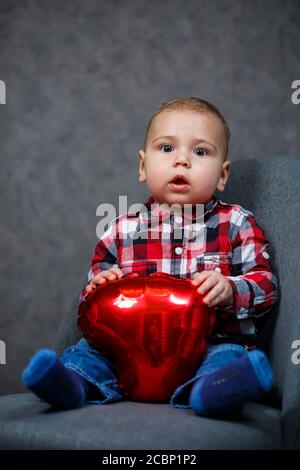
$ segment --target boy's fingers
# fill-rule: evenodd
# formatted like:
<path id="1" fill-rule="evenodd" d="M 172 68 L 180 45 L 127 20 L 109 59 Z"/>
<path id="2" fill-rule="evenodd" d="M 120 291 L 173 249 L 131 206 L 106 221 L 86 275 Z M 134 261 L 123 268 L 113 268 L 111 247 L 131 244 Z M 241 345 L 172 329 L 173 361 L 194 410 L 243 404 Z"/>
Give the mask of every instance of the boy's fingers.
<path id="1" fill-rule="evenodd" d="M 113 273 L 106 273 L 108 274 L 104 274 L 103 277 L 105 280 L 111 280 L 115 279 L 116 275 Z"/>
<path id="2" fill-rule="evenodd" d="M 199 274 L 197 274 L 193 276 L 191 282 L 194 285 L 199 285 L 200 281 L 201 283 L 201 278 Z"/>
<path id="3" fill-rule="evenodd" d="M 211 276 L 205 280 L 197 290 L 198 293 L 203 295 L 206 292 L 210 289 L 212 289 L 218 282 L 219 281 Z"/>
<path id="4" fill-rule="evenodd" d="M 86 292 L 90 293 L 96 288 L 93 278 L 87 285 L 85 288 Z"/>
<path id="5" fill-rule="evenodd" d="M 120 277 L 118 272 L 114 270 L 110 269 L 109 271 L 104 271 L 101 273 L 101 277 L 97 283 L 109 280 L 114 280 L 119 277 Z"/>
<path id="6" fill-rule="evenodd" d="M 94 290 L 97 286 L 99 284 L 105 282 L 105 279 L 102 275 L 101 277 L 97 277 L 93 278 L 89 285 L 90 285 L 92 290 Z"/>
<path id="7" fill-rule="evenodd" d="M 102 271 L 101 274 L 98 275 L 93 278 L 93 282 L 96 284 L 99 284 L 103 279 L 106 280 L 110 278 L 110 276 L 114 277 L 114 274 L 113 274 L 108 271 Z"/>
<path id="8" fill-rule="evenodd" d="M 202 271 L 201 273 L 197 273 L 192 277 L 192 281 L 191 281 L 193 285 L 198 285 L 203 282 L 209 277 L 211 276 L 212 271 L 206 270 L 208 271 Z"/>
<path id="9" fill-rule="evenodd" d="M 97 274 L 98 275 L 94 276 L 90 282 L 92 284 L 97 284 L 100 280 L 102 276 L 102 273 L 101 275 Z"/>
<path id="10" fill-rule="evenodd" d="M 121 269 L 117 268 L 111 268 L 110 272 L 114 273 L 119 278 L 123 276 L 123 273 Z"/>
<path id="11" fill-rule="evenodd" d="M 221 294 L 223 290 L 222 286 L 215 286 L 203 300 L 206 304 L 210 304 L 218 298 Z"/>
<path id="12" fill-rule="evenodd" d="M 102 284 L 103 284 L 109 280 L 115 280 L 116 278 L 120 278 L 124 275 L 121 269 L 117 268 L 110 268 L 110 269 L 106 271 L 102 271 L 102 272 L 94 276 L 87 285 L 85 290 L 89 293 L 93 291 L 92 290 L 96 289 L 97 285 Z"/>

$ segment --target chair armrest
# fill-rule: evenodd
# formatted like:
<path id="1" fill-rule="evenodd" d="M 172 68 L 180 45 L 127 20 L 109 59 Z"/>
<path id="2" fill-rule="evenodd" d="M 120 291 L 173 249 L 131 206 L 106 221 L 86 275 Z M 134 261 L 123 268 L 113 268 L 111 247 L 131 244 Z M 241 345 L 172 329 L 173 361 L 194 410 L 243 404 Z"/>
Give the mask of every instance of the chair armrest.
<path id="1" fill-rule="evenodd" d="M 281 367 L 277 368 L 282 373 L 276 379 L 282 383 L 282 426 L 283 442 L 284 448 L 293 449 L 300 449 L 300 364 L 295 361 L 296 352 L 293 346 L 295 342 L 300 340 L 300 275 L 297 268 L 293 273 L 294 277 L 290 277 L 291 281 L 287 292 L 282 296 L 280 308 L 281 312 L 276 325 L 275 340 L 273 346 L 273 353 L 275 361 L 281 363 Z M 280 344 L 277 343 L 280 337 Z"/>

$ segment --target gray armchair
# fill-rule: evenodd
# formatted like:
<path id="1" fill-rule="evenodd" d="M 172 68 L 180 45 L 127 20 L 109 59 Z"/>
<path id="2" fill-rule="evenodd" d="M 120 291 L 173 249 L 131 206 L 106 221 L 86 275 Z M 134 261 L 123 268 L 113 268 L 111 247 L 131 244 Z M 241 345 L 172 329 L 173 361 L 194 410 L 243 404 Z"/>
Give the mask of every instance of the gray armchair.
<path id="1" fill-rule="evenodd" d="M 300 159 L 296 157 L 274 157 L 233 162 L 232 172 L 225 192 L 216 195 L 225 201 L 238 203 L 253 212 L 259 224 L 263 229 L 273 249 L 271 261 L 278 275 L 280 284 L 280 297 L 278 305 L 261 320 L 260 346 L 267 354 L 275 372 L 275 386 L 261 401 L 248 403 L 229 419 L 213 419 L 196 416 L 192 410 L 172 408 L 169 404 L 155 404 L 124 401 L 106 405 L 88 405 L 80 409 L 55 412 L 31 393 L 17 394 L 0 397 L 0 449 L 200 449 L 300 449 L 300 364 L 292 360 L 293 342 L 300 339 L 300 291 L 299 258 L 300 250 L 299 235 L 300 197 L 298 189 L 300 177 Z M 59 353 L 67 346 L 78 339 L 76 328 L 76 310 L 78 298 L 77 293 L 73 307 L 63 321 L 57 336 L 56 348 Z"/>

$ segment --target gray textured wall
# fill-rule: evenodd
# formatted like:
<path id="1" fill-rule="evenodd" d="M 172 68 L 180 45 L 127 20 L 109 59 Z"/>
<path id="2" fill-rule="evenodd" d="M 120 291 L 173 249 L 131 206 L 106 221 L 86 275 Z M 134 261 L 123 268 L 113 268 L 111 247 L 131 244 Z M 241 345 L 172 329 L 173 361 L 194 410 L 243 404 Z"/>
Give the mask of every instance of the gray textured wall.
<path id="1" fill-rule="evenodd" d="M 299 47 L 300 41 L 300 2 L 296 0 L 232 0 L 102 1 L 56 0 L 28 1 L 0 0 L 0 79 L 7 83 L 7 105 L 0 105 L 0 173 L 1 229 L 0 338 L 7 343 L 7 365 L 0 365 L 0 391 L 4 393 L 23 390 L 19 374 L 31 354 L 39 347 L 50 346 L 61 317 L 69 306 L 80 279 L 86 274 L 96 240 L 96 206 L 103 202 L 117 203 L 119 194 L 127 194 L 129 203 L 143 202 L 148 191 L 137 180 L 137 153 L 142 144 L 146 124 L 155 107 L 163 101 L 180 96 L 199 96 L 214 102 L 228 119 L 232 132 L 231 160 L 272 155 L 300 155 L 299 106 L 292 105 L 290 97 L 292 80 L 300 79 Z"/>

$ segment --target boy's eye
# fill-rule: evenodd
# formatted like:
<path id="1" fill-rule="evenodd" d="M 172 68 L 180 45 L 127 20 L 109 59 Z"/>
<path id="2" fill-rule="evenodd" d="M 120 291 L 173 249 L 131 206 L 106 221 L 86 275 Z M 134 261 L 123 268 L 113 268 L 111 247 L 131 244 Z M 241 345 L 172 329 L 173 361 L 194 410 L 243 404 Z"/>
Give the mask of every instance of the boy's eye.
<path id="1" fill-rule="evenodd" d="M 208 154 L 208 153 L 207 149 L 203 148 L 198 148 L 194 151 L 198 152 L 197 155 L 199 156 L 203 156 Z"/>
<path id="2" fill-rule="evenodd" d="M 164 148 L 172 148 L 172 146 L 168 144 L 163 144 L 160 146 L 160 150 L 162 150 Z"/>

